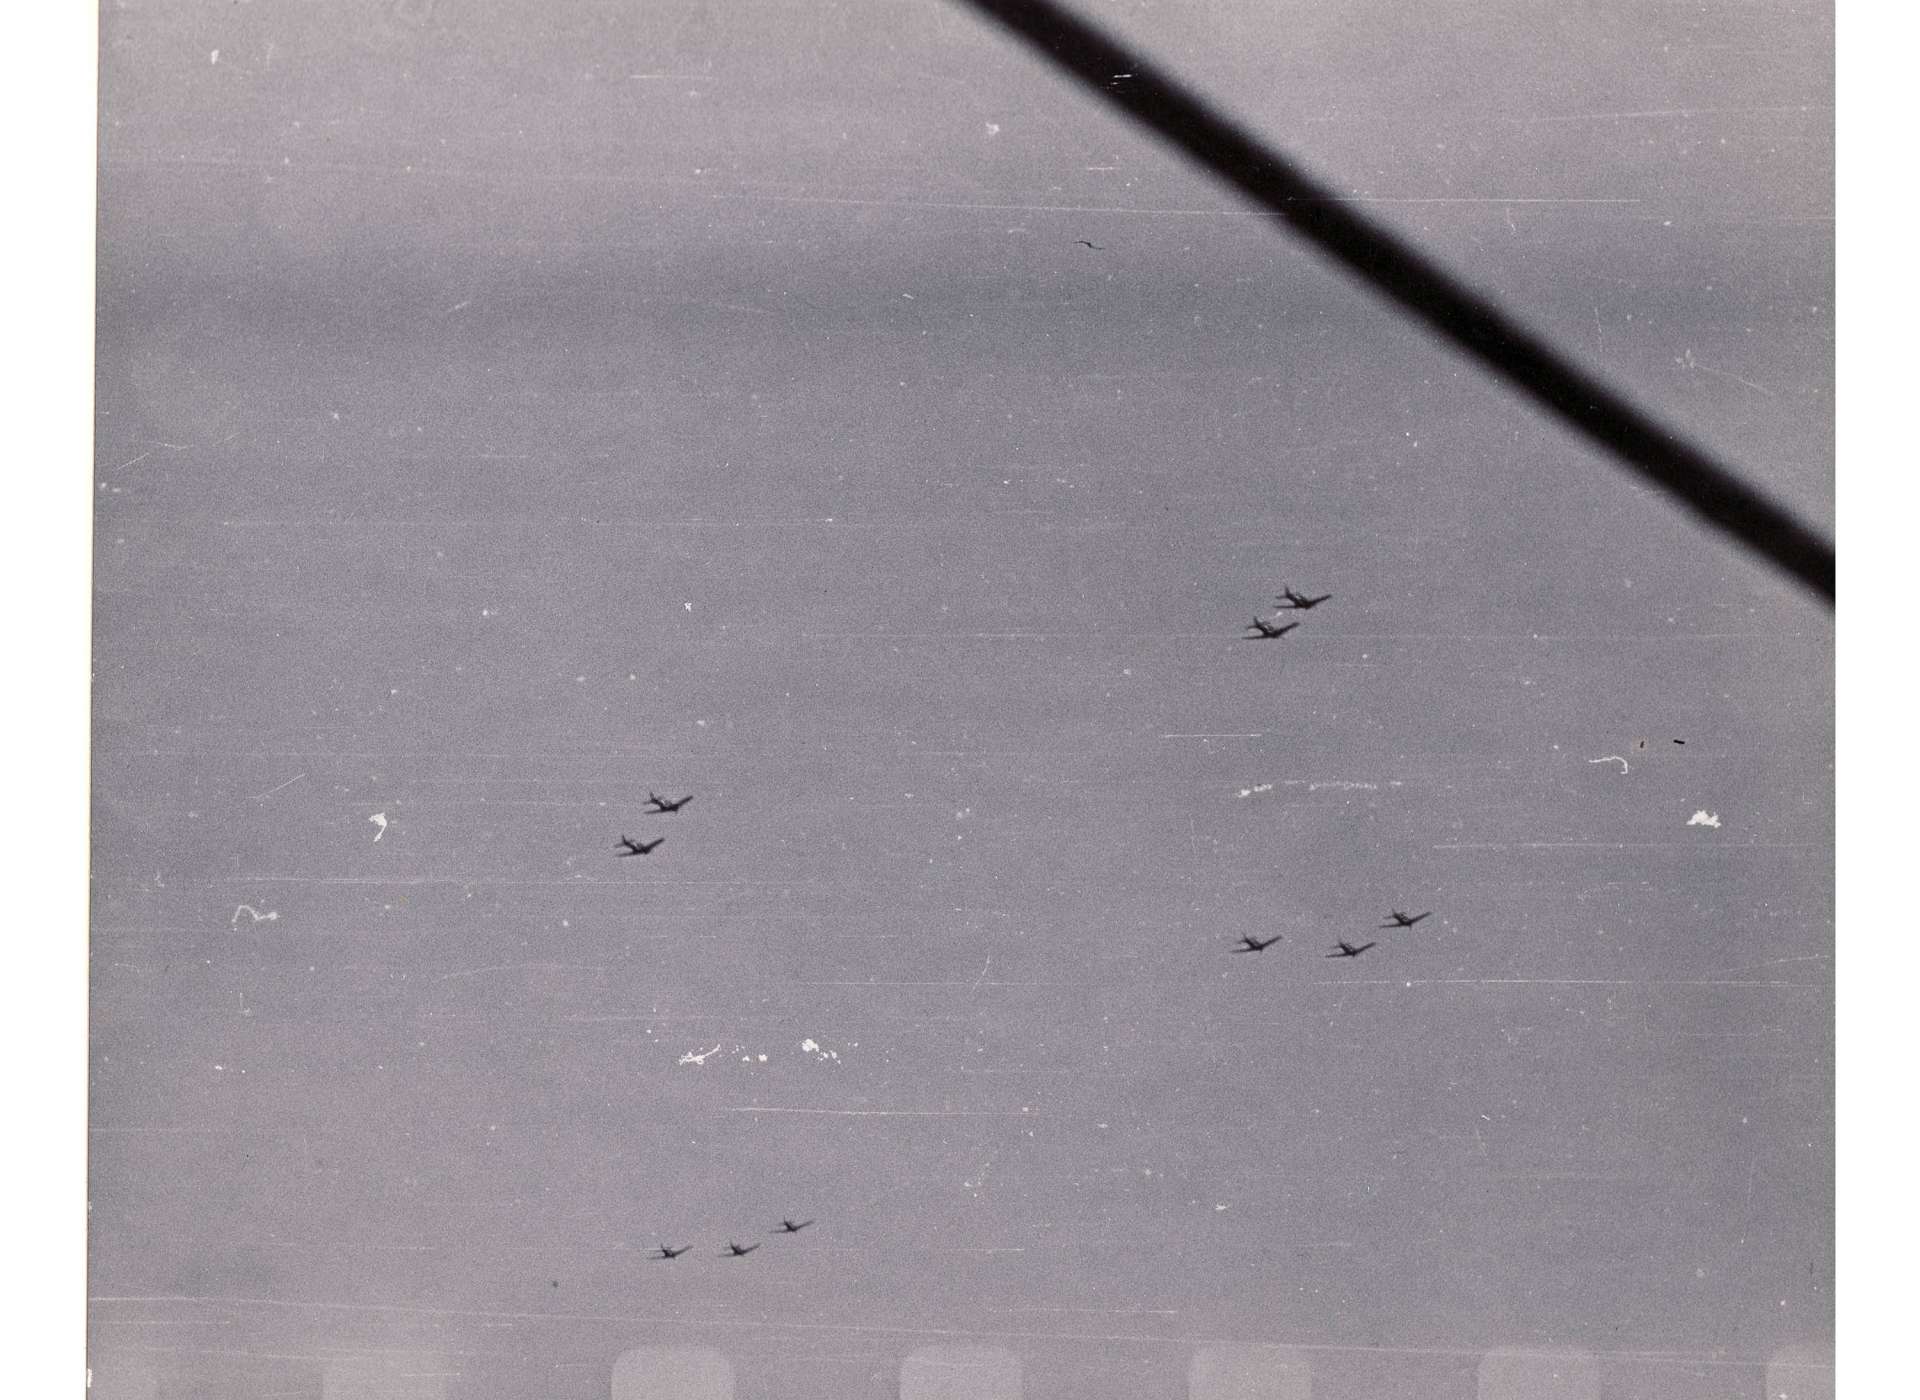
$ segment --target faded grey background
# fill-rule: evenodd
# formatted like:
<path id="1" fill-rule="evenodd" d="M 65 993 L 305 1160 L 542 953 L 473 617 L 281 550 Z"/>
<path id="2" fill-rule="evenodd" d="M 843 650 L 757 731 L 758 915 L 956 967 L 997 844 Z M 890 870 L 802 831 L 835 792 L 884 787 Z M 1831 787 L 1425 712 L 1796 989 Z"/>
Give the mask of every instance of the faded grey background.
<path id="1" fill-rule="evenodd" d="M 1577 1348 L 1564 1394 L 1758 1398 L 1767 1360 L 1832 1342 L 1831 616 L 1523 407 L 955 6 L 913 3 L 125 3 L 102 10 L 91 1243 L 97 1396 L 604 1397 L 619 1354 L 655 1344 L 718 1349 L 746 1396 L 890 1396 L 916 1347 L 1004 1347 L 1037 1397 L 1183 1396 L 1197 1344 L 1284 1343 L 1319 1397 L 1557 1393 L 1509 1351 Z M 1821 4 L 1082 4 L 1830 530 L 1832 17 Z M 1278 645 L 1234 640 L 1251 612 L 1287 582 L 1335 596 Z M 1438 911 L 1354 963 L 1320 956 L 1393 908 Z M 739 1262 L 713 1257 L 787 1215 L 820 1222 Z M 649 861 L 612 858 L 620 833 L 670 838 Z M 699 794 L 677 817 L 642 816 L 647 790 Z M 1224 955 L 1243 931 L 1287 936 L 1260 958 Z"/>

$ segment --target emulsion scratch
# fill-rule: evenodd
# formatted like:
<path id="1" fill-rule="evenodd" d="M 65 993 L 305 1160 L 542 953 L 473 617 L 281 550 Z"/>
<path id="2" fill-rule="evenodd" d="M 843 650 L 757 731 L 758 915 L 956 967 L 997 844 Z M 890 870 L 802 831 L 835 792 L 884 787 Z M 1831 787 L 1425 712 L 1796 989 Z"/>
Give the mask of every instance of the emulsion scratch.
<path id="1" fill-rule="evenodd" d="M 1596 764 L 1614 762 L 1619 762 L 1623 774 L 1630 773 L 1630 766 L 1624 757 L 1616 755 L 1605 756 L 1587 760 L 1589 764 Z"/>
<path id="2" fill-rule="evenodd" d="M 1678 118 L 1685 119 L 1708 115 L 1801 114 L 1821 110 L 1808 105 L 1782 106 L 1702 107 L 1687 107 L 1588 112 L 1584 113 L 1507 117 L 1506 122 L 1518 125 Z"/>
<path id="3" fill-rule="evenodd" d="M 721 1050 L 722 1046 L 718 1043 L 708 1051 L 697 1053 L 690 1050 L 682 1055 L 677 1063 L 681 1065 L 691 1065 L 703 1066 L 707 1059 Z"/>
<path id="4" fill-rule="evenodd" d="M 731 1113 L 760 1114 L 786 1114 L 820 1116 L 929 1117 L 978 1116 L 1035 1117 L 1028 1109 L 1010 1110 L 970 1110 L 950 1109 L 930 1110 L 805 1108 L 793 1107 L 731 1106 L 720 1111 Z"/>
<path id="5" fill-rule="evenodd" d="M 1705 365 L 1697 360 L 1689 347 L 1681 356 L 1675 357 L 1675 363 L 1687 370 L 1701 372 L 1739 384 L 1770 398 L 1778 397 L 1774 391 L 1765 386 L 1737 375 Z"/>
<path id="6" fill-rule="evenodd" d="M 305 778 L 307 774 L 303 772 L 293 777 L 261 794 L 257 795 L 254 800 L 260 802 L 280 791 Z"/>
<path id="7" fill-rule="evenodd" d="M 248 904 L 241 904 L 236 909 L 230 921 L 230 928 L 237 928 L 238 921 L 242 914 L 249 915 L 253 925 L 263 922 L 277 921 L 279 914 L 277 910 L 270 910 L 263 913 Z"/>
<path id="8" fill-rule="evenodd" d="M 603 966 L 590 966 L 551 962 L 527 962 L 520 963 L 492 965 L 444 974 L 434 980 L 441 981 L 454 980 L 498 972 L 524 970 L 551 970 L 589 972 L 605 972 L 610 970 Z"/>
<path id="9" fill-rule="evenodd" d="M 1326 790 L 1337 791 L 1378 791 L 1382 786 L 1381 782 L 1376 781 L 1341 779 L 1292 779 L 1275 782 L 1271 781 L 1242 788 L 1237 791 L 1237 796 L 1242 799 L 1273 791 L 1280 786 L 1299 788 L 1303 787 L 1310 793 Z M 1404 786 L 1404 780 L 1386 780 L 1385 787 L 1396 788 Z"/>

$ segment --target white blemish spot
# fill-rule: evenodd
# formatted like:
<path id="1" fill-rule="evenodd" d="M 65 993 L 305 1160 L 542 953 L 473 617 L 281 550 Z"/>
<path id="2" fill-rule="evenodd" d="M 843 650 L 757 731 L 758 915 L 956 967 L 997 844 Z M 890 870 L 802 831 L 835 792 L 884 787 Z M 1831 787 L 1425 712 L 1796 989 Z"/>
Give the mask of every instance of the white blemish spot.
<path id="1" fill-rule="evenodd" d="M 800 1042 L 800 1049 L 820 1062 L 832 1061 L 836 1062 L 840 1059 L 838 1052 L 826 1049 L 810 1037 Z"/>
<path id="2" fill-rule="evenodd" d="M 388 818 L 384 812 L 378 812 L 369 816 L 369 821 L 378 827 L 374 840 L 376 844 L 384 835 L 388 826 Z"/>
<path id="3" fill-rule="evenodd" d="M 1259 793 L 1269 792 L 1273 790 L 1274 784 L 1270 782 L 1242 789 L 1238 791 L 1238 796 L 1243 799 Z"/>
<path id="4" fill-rule="evenodd" d="M 1701 809 L 1696 811 L 1689 819 L 1687 825 L 1692 826 L 1704 826 L 1716 829 L 1721 827 L 1721 819 L 1718 814 Z"/>
<path id="5" fill-rule="evenodd" d="M 220 52 L 217 48 L 210 52 L 210 65 L 217 65 L 219 60 Z"/>

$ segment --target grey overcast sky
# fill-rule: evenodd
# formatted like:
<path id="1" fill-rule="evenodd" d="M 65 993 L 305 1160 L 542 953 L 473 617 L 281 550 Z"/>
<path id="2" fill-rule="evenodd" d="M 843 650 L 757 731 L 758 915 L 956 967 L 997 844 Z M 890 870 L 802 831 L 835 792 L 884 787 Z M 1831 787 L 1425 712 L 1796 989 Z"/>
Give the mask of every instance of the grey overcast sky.
<path id="1" fill-rule="evenodd" d="M 1832 616 L 1521 404 L 957 6 L 943 3 L 121 3 L 102 8 L 91 1105 L 91 1356 L 97 1397 L 657 1398 L 658 1347 L 711 1349 L 747 1397 L 1000 1396 L 1015 1365 L 1030 1397 L 1250 1396 L 1283 1359 L 1316 1397 L 1761 1396 L 1767 1364 L 1832 1344 Z M 1080 4 L 1827 530 L 1832 529 L 1832 21 L 1826 6 L 1783 4 L 1091 4 Z M 1334 595 L 1278 643 L 1237 640 L 1283 584 Z M 1000 1348 L 1013 1359 L 956 1370 L 928 1347 Z M 668 839 L 647 859 L 615 859 L 620 835 Z M 697 797 L 675 816 L 645 815 L 648 791 Z M 1377 931 L 1388 910 L 1435 911 L 1411 932 Z M 1227 955 L 1242 934 L 1285 936 L 1260 956 Z"/>

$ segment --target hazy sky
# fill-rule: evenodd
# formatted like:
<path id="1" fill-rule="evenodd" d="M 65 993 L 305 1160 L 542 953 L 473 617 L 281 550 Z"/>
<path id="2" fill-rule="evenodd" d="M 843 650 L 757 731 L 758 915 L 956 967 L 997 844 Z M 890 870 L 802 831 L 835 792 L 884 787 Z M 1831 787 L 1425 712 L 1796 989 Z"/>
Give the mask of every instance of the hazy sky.
<path id="1" fill-rule="evenodd" d="M 1004 1347 L 1034 1396 L 1109 1397 L 1259 1393 L 1207 1344 L 1283 1343 L 1319 1398 L 1544 1393 L 1500 1348 L 1580 1348 L 1563 1393 L 1758 1398 L 1769 1357 L 1832 1340 L 1831 615 L 1551 426 L 952 4 L 254 4 L 106 6 L 103 10 L 91 1202 L 96 1396 L 604 1397 L 630 1348 L 699 1345 L 727 1356 L 743 1397 L 890 1397 L 916 1347 Z M 1831 15 L 1798 5 L 1246 4 L 1085 6 L 1827 529 L 1832 519 Z M 1280 643 L 1236 640 L 1282 584 L 1334 595 Z M 620 834 L 669 838 L 644 861 L 613 857 Z M 1377 932 L 1388 909 L 1436 911 L 1411 933 Z M 645 816 L 647 792 L 698 796 L 676 816 Z M 1286 937 L 1257 958 L 1226 955 L 1243 932 Z M 1352 963 L 1322 957 L 1337 937 L 1380 945 Z"/>

